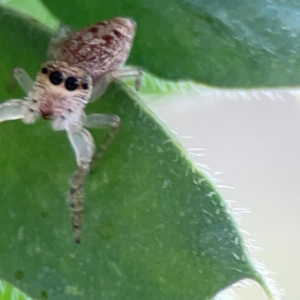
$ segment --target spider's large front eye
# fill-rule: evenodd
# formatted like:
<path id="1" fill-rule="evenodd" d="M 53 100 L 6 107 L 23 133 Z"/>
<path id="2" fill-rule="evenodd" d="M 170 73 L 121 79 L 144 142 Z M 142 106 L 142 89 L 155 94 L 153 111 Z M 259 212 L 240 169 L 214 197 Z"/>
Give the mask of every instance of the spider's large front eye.
<path id="1" fill-rule="evenodd" d="M 55 71 L 51 73 L 49 77 L 50 81 L 53 85 L 58 85 L 62 83 L 64 79 L 63 76 L 63 74 L 62 73 L 58 71 Z"/>
<path id="2" fill-rule="evenodd" d="M 72 91 L 76 90 L 78 87 L 78 81 L 76 77 L 68 77 L 65 82 L 65 86 L 67 90 Z"/>

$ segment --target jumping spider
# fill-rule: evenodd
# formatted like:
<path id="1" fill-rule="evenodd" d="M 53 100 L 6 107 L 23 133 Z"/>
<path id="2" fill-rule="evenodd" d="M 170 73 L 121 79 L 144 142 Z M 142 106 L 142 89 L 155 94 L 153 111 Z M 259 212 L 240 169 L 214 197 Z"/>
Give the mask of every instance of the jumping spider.
<path id="1" fill-rule="evenodd" d="M 85 115 L 84 109 L 87 104 L 99 98 L 113 79 L 133 76 L 136 80 L 136 88 L 139 89 L 142 73 L 139 69 L 122 70 L 120 69 L 125 63 L 130 52 L 135 32 L 135 22 L 130 19 L 118 17 L 107 21 L 101 22 L 73 33 L 67 26 L 61 26 L 51 40 L 47 55 L 49 60 L 43 64 L 34 82 L 24 69 L 18 68 L 14 69 L 14 76 L 27 95 L 24 99 L 14 99 L 0 105 L 0 122 L 9 120 L 22 119 L 24 123 L 34 123 L 39 116 L 51 121 L 53 130 L 66 130 L 68 137 L 75 152 L 78 167 L 71 181 L 71 188 L 69 194 L 70 206 L 72 210 L 72 222 L 75 241 L 80 244 L 81 236 L 82 217 L 84 197 L 84 184 L 87 176 L 94 162 L 95 147 L 93 139 L 86 127 L 102 128 L 109 127 L 109 133 L 101 144 L 97 158 L 104 152 L 116 134 L 120 124 L 120 118 L 116 115 L 95 114 Z"/>

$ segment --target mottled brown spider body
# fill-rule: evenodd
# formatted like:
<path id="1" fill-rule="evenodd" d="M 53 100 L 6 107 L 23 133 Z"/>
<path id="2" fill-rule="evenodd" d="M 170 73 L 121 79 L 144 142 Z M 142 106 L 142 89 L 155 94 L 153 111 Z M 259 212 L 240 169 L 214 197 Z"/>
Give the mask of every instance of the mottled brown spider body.
<path id="1" fill-rule="evenodd" d="M 63 43 L 60 51 L 57 56 L 57 60 L 63 61 L 88 71 L 92 78 L 96 81 L 108 72 L 117 70 L 124 64 L 127 59 L 131 49 L 135 31 L 136 23 L 131 19 L 119 17 L 111 20 L 100 22 L 92 26 L 83 29 L 70 35 Z"/>

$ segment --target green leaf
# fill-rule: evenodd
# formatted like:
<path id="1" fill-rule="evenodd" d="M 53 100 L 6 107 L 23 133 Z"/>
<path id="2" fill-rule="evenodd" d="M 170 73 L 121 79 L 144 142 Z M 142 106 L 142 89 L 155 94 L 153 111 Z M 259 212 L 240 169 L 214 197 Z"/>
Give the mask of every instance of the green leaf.
<path id="1" fill-rule="evenodd" d="M 5 6 L 15 9 L 16 9 L 21 12 L 24 13 L 28 14 L 40 22 L 41 22 L 48 25 L 47 26 L 53 29 L 57 28 L 59 23 L 58 21 L 44 5 L 38 0 L 25 0 L 27 1 L 21 0 L 0 0 L 0 4 L 5 4 Z"/>
<path id="2" fill-rule="evenodd" d="M 3 281 L 0 281 L 0 299 L 3 300 L 32 300 L 32 298 L 29 298 L 27 295 L 20 291 L 16 288 L 9 284 Z"/>
<path id="3" fill-rule="evenodd" d="M 129 16 L 137 21 L 138 27 L 134 47 L 129 62 L 153 73 L 163 78 L 175 80 L 188 79 L 211 85 L 223 87 L 258 87 L 297 86 L 300 82 L 300 75 L 298 66 L 300 62 L 299 53 L 300 49 L 299 28 L 299 21 L 300 5 L 298 1 L 289 0 L 285 1 L 277 1 L 255 0 L 250 1 L 230 0 L 190 0 L 186 1 L 180 0 L 163 1 L 159 0 L 148 1 L 132 0 L 91 0 L 87 1 L 77 0 L 42 0 L 46 5 L 64 22 L 78 29 L 98 21 L 118 16 Z"/>
<path id="4" fill-rule="evenodd" d="M 90 175 L 87 182 L 83 237 L 80 245 L 75 244 L 72 235 L 70 212 L 65 201 L 70 179 L 75 169 L 74 155 L 64 132 L 51 131 L 49 122 L 41 120 L 28 127 L 19 121 L 0 123 L 0 192 L 0 225 L 0 278 L 20 288 L 35 299 L 110 299 L 210 299 L 223 289 L 242 278 L 249 278 L 259 282 L 271 298 L 271 293 L 264 280 L 254 267 L 247 254 L 239 231 L 222 197 L 207 175 L 195 168 L 187 157 L 185 151 L 168 131 L 136 96 L 120 82 L 111 86 L 101 100 L 90 105 L 86 111 L 119 114 L 122 120 L 122 128 L 109 150 Z M 12 78 L 11 71 L 16 66 L 25 67 L 33 77 L 45 57 L 49 32 L 32 20 L 20 16 L 0 6 L 0 39 L 5 41 L 0 48 L 1 59 L 0 64 L 1 75 L 0 94 L 1 100 L 19 97 L 23 94 Z M 102 130 L 93 130 L 92 133 L 98 145 L 106 132 Z"/>

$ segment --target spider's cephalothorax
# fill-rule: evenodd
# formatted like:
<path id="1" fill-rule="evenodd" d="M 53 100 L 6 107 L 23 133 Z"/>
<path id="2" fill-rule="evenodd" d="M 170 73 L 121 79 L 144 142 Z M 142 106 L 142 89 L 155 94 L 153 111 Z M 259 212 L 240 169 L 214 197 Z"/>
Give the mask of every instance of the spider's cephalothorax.
<path id="1" fill-rule="evenodd" d="M 82 126 L 81 121 L 82 112 L 84 107 L 88 102 L 91 96 L 92 90 L 92 78 L 87 72 L 77 67 L 61 61 L 51 61 L 43 64 L 32 89 L 28 94 L 29 102 L 29 113 L 35 114 L 38 113 L 45 119 L 52 120 L 52 125 L 55 130 L 61 130 L 63 129 L 70 130 L 75 127 Z"/>
<path id="2" fill-rule="evenodd" d="M 136 88 L 139 89 L 142 72 L 137 69 L 120 69 L 125 63 L 130 52 L 135 32 L 136 23 L 132 19 L 117 17 L 117 18 L 101 22 L 73 33 L 67 26 L 61 26 L 51 40 L 47 55 L 49 61 L 43 64 L 34 82 L 24 69 L 18 68 L 14 70 L 15 77 L 27 94 L 26 99 L 16 99 L 5 102 L 0 105 L 0 122 L 8 120 L 22 119 L 26 123 L 33 123 L 39 116 L 52 121 L 53 130 L 66 130 L 68 137 L 75 152 L 78 167 L 72 180 L 69 199 L 72 212 L 72 221 L 75 240 L 78 244 L 81 239 L 81 229 L 84 194 L 84 183 L 89 172 L 96 159 L 100 158 L 114 137 L 120 125 L 120 119 L 117 115 L 93 114 L 86 116 L 83 110 L 86 104 L 95 100 L 102 95 L 111 81 L 117 78 L 132 76 L 136 78 Z M 109 133 L 94 156 L 95 146 L 92 136 L 84 127 L 104 128 L 109 127 Z"/>

